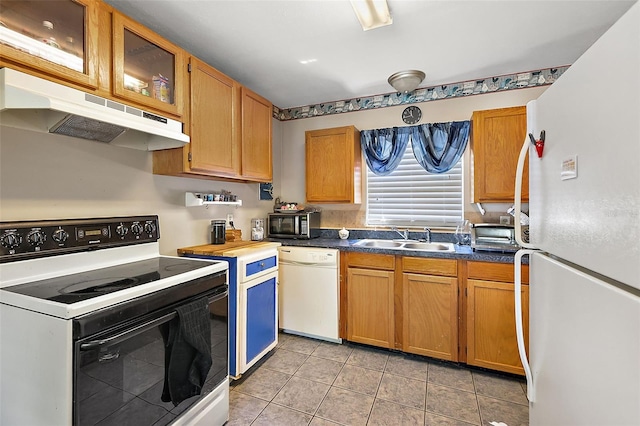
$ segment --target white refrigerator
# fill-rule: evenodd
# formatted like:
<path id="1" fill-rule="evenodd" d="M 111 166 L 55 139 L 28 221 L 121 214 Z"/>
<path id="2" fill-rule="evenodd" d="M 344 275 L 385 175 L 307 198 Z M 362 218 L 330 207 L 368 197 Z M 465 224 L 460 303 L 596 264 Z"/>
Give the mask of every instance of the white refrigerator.
<path id="1" fill-rule="evenodd" d="M 519 295 L 520 259 L 526 253 L 530 257 L 529 354 L 525 354 L 520 313 L 516 312 L 520 353 L 526 373 L 531 425 L 640 425 L 640 4 L 636 3 L 547 90 L 536 100 L 527 104 L 528 130 L 537 140 L 545 131 L 545 145 L 541 158 L 528 138 L 524 143 L 518 167 L 520 173 L 528 151 L 530 178 L 530 243 L 519 242 L 526 248 L 516 255 L 516 295 Z M 520 198 L 516 193 L 516 210 L 520 211 Z"/>

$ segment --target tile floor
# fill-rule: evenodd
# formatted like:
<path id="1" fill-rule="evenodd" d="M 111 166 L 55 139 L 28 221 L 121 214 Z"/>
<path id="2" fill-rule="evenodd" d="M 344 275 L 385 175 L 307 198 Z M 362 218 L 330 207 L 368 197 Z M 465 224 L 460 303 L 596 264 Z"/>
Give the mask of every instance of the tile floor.
<path id="1" fill-rule="evenodd" d="M 278 345 L 268 358 L 255 366 L 239 380 L 231 382 L 230 405 L 230 420 L 227 425 L 309 425 L 313 426 L 332 425 L 489 425 L 493 422 L 502 422 L 510 426 L 528 425 L 528 407 L 523 379 L 460 367 L 455 364 L 348 343 L 341 345 L 280 333 Z"/>

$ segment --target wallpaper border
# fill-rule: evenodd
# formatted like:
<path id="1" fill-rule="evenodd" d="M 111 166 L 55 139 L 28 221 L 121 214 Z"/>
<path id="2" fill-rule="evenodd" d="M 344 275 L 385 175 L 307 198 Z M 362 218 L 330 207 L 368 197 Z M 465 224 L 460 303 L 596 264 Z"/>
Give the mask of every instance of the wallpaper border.
<path id="1" fill-rule="evenodd" d="M 555 81 L 570 67 L 566 66 L 549 68 L 526 72 L 466 81 L 443 85 L 419 88 L 409 93 L 400 93 L 396 92 L 364 97 L 283 109 L 273 106 L 273 117 L 281 121 L 285 121 L 358 111 L 385 107 L 434 101 L 510 90 L 549 85 Z"/>

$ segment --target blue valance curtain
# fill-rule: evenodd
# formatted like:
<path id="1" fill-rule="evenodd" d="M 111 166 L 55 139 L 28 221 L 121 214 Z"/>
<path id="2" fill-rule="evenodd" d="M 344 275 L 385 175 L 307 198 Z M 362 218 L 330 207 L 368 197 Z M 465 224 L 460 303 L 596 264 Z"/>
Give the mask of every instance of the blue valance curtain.
<path id="1" fill-rule="evenodd" d="M 468 142 L 470 125 L 470 121 L 465 121 L 444 123 L 429 123 L 412 127 L 412 146 L 414 155 L 418 163 L 429 173 L 444 173 L 448 171 L 459 161 L 465 150 Z"/>
<path id="2" fill-rule="evenodd" d="M 394 128 L 367 130 L 361 131 L 361 144 L 364 154 L 366 162 L 370 170 L 377 175 L 383 176 L 391 173 L 398 165 L 403 155 L 409 140 L 411 132 L 409 127 Z"/>
<path id="3" fill-rule="evenodd" d="M 470 121 L 459 121 L 461 122 L 437 123 L 431 123 L 415 126 L 368 130 L 361 131 L 361 146 L 369 169 L 375 174 L 381 176 L 387 175 L 397 168 L 407 146 L 410 137 L 415 158 L 426 171 L 432 173 L 443 173 L 449 171 L 459 160 L 467 146 L 470 126 Z"/>

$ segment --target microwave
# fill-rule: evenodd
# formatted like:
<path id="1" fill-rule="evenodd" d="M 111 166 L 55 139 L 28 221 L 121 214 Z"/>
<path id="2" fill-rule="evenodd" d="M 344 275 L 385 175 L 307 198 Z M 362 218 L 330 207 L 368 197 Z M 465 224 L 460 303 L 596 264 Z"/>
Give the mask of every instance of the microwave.
<path id="1" fill-rule="evenodd" d="M 289 212 L 285 213 L 268 213 L 267 226 L 268 237 L 277 238 L 283 238 L 306 239 L 315 238 L 320 235 L 320 212 Z"/>

